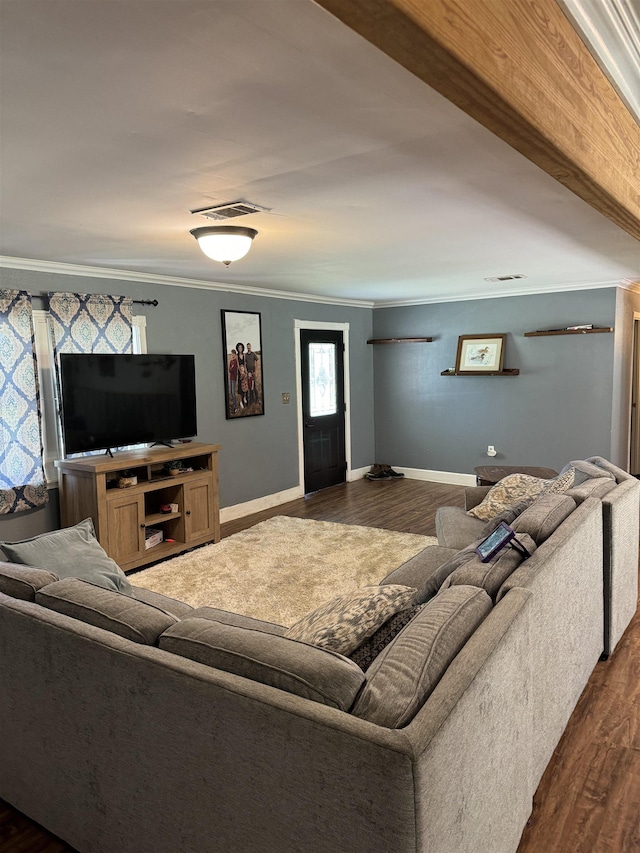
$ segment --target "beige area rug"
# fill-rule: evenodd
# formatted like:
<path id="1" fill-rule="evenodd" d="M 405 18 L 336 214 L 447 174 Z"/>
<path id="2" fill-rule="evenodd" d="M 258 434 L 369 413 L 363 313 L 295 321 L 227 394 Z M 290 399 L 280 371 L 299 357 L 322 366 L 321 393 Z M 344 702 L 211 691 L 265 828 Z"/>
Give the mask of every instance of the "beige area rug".
<path id="1" fill-rule="evenodd" d="M 374 584 L 428 545 L 437 543 L 436 538 L 366 527 L 280 516 L 276 516 L 229 537 L 217 544 L 205 546 L 129 576 L 133 584 L 173 597 L 197 607 L 207 605 L 287 626 L 332 597 L 366 585 Z"/>

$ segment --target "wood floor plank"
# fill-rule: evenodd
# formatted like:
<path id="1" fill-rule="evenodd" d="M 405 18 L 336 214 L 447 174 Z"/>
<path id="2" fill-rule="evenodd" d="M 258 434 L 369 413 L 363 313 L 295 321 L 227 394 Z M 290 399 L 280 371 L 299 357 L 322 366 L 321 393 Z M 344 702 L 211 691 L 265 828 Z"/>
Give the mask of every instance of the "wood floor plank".
<path id="1" fill-rule="evenodd" d="M 638 612 L 610 660 L 598 663 L 535 794 L 532 816 L 524 832 L 517 853 L 640 853 L 640 616 Z M 463 487 L 403 479 L 380 482 L 363 480 L 328 489 L 222 525 L 223 538 L 270 517 L 282 515 L 378 527 L 424 535 L 435 535 L 435 512 L 439 505 L 463 505 Z M 0 800 L 0 853 L 75 853 L 68 846 Z M 218 853 L 240 853 L 222 850 Z"/>

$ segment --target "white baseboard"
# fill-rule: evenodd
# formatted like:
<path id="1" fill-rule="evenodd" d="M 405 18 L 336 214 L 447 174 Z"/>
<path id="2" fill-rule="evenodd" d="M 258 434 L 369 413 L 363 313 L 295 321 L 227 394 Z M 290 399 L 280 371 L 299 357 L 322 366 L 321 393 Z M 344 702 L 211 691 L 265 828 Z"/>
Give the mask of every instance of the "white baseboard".
<path id="1" fill-rule="evenodd" d="M 254 500 L 221 509 L 219 514 L 221 523 L 230 521 L 280 505 L 304 496 L 303 486 L 297 486 L 290 489 L 274 494 L 264 496 Z M 404 474 L 407 479 L 413 479 L 453 485 L 472 486 L 476 484 L 476 479 L 474 475 L 421 469 L 405 468 L 394 466 L 394 470 Z M 370 471 L 372 466 L 366 466 L 347 472 L 347 481 L 352 482 L 363 478 L 366 473 Z"/>
<path id="2" fill-rule="evenodd" d="M 361 468 L 352 470 L 347 472 L 347 476 L 346 478 L 348 482 L 351 482 L 362 479 L 366 473 L 370 471 L 372 466 L 366 466 Z"/>
<path id="3" fill-rule="evenodd" d="M 476 486 L 476 479 L 475 475 L 452 472 L 448 472 L 424 469 L 405 468 L 393 465 L 393 469 L 400 473 L 404 473 L 406 478 L 445 484 L 465 486 Z"/>
<path id="4" fill-rule="evenodd" d="M 221 523 L 230 521 L 283 504 L 304 496 L 304 492 L 301 485 L 281 492 L 264 496 L 260 498 L 233 506 L 221 508 L 220 513 L 220 519 Z"/>

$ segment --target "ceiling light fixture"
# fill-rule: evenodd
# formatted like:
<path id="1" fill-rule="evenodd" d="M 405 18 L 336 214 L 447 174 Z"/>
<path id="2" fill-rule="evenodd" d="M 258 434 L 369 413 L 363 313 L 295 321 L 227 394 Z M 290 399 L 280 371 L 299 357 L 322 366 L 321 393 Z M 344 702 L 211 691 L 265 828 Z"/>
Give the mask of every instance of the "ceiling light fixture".
<path id="1" fill-rule="evenodd" d="M 232 262 L 240 259 L 248 253 L 254 238 L 257 234 L 257 230 L 245 227 L 224 225 L 225 226 L 208 226 L 196 228 L 190 231 L 198 243 L 203 253 L 212 259 L 220 262 L 227 266 Z"/>

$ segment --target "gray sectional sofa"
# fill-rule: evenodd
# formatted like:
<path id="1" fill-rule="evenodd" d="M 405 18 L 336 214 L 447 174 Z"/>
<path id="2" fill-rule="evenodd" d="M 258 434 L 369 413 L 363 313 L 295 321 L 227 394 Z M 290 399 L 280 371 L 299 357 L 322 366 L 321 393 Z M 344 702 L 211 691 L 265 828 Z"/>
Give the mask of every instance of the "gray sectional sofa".
<path id="1" fill-rule="evenodd" d="M 397 611 L 353 652 L 341 654 L 305 641 L 307 626 L 287 629 L 204 607 L 198 610 L 133 586 L 129 595 L 12 562 L 0 564 L 0 797 L 84 852 L 315 853 L 514 853 L 530 812 L 535 789 L 596 662 L 605 650 L 605 628 L 614 646 L 636 606 L 640 483 L 634 480 L 614 481 L 604 495 L 543 494 L 512 520 L 532 556 L 521 560 L 510 549 L 483 565 L 471 549 L 432 546 L 380 581 L 390 601 L 397 590 L 412 589 L 411 606 Z M 453 536 L 458 514 L 442 510 L 438 524 L 443 541 Z M 376 655 L 370 641 L 395 621 L 395 629 Z M 366 672 L 357 662 L 369 642 Z"/>

